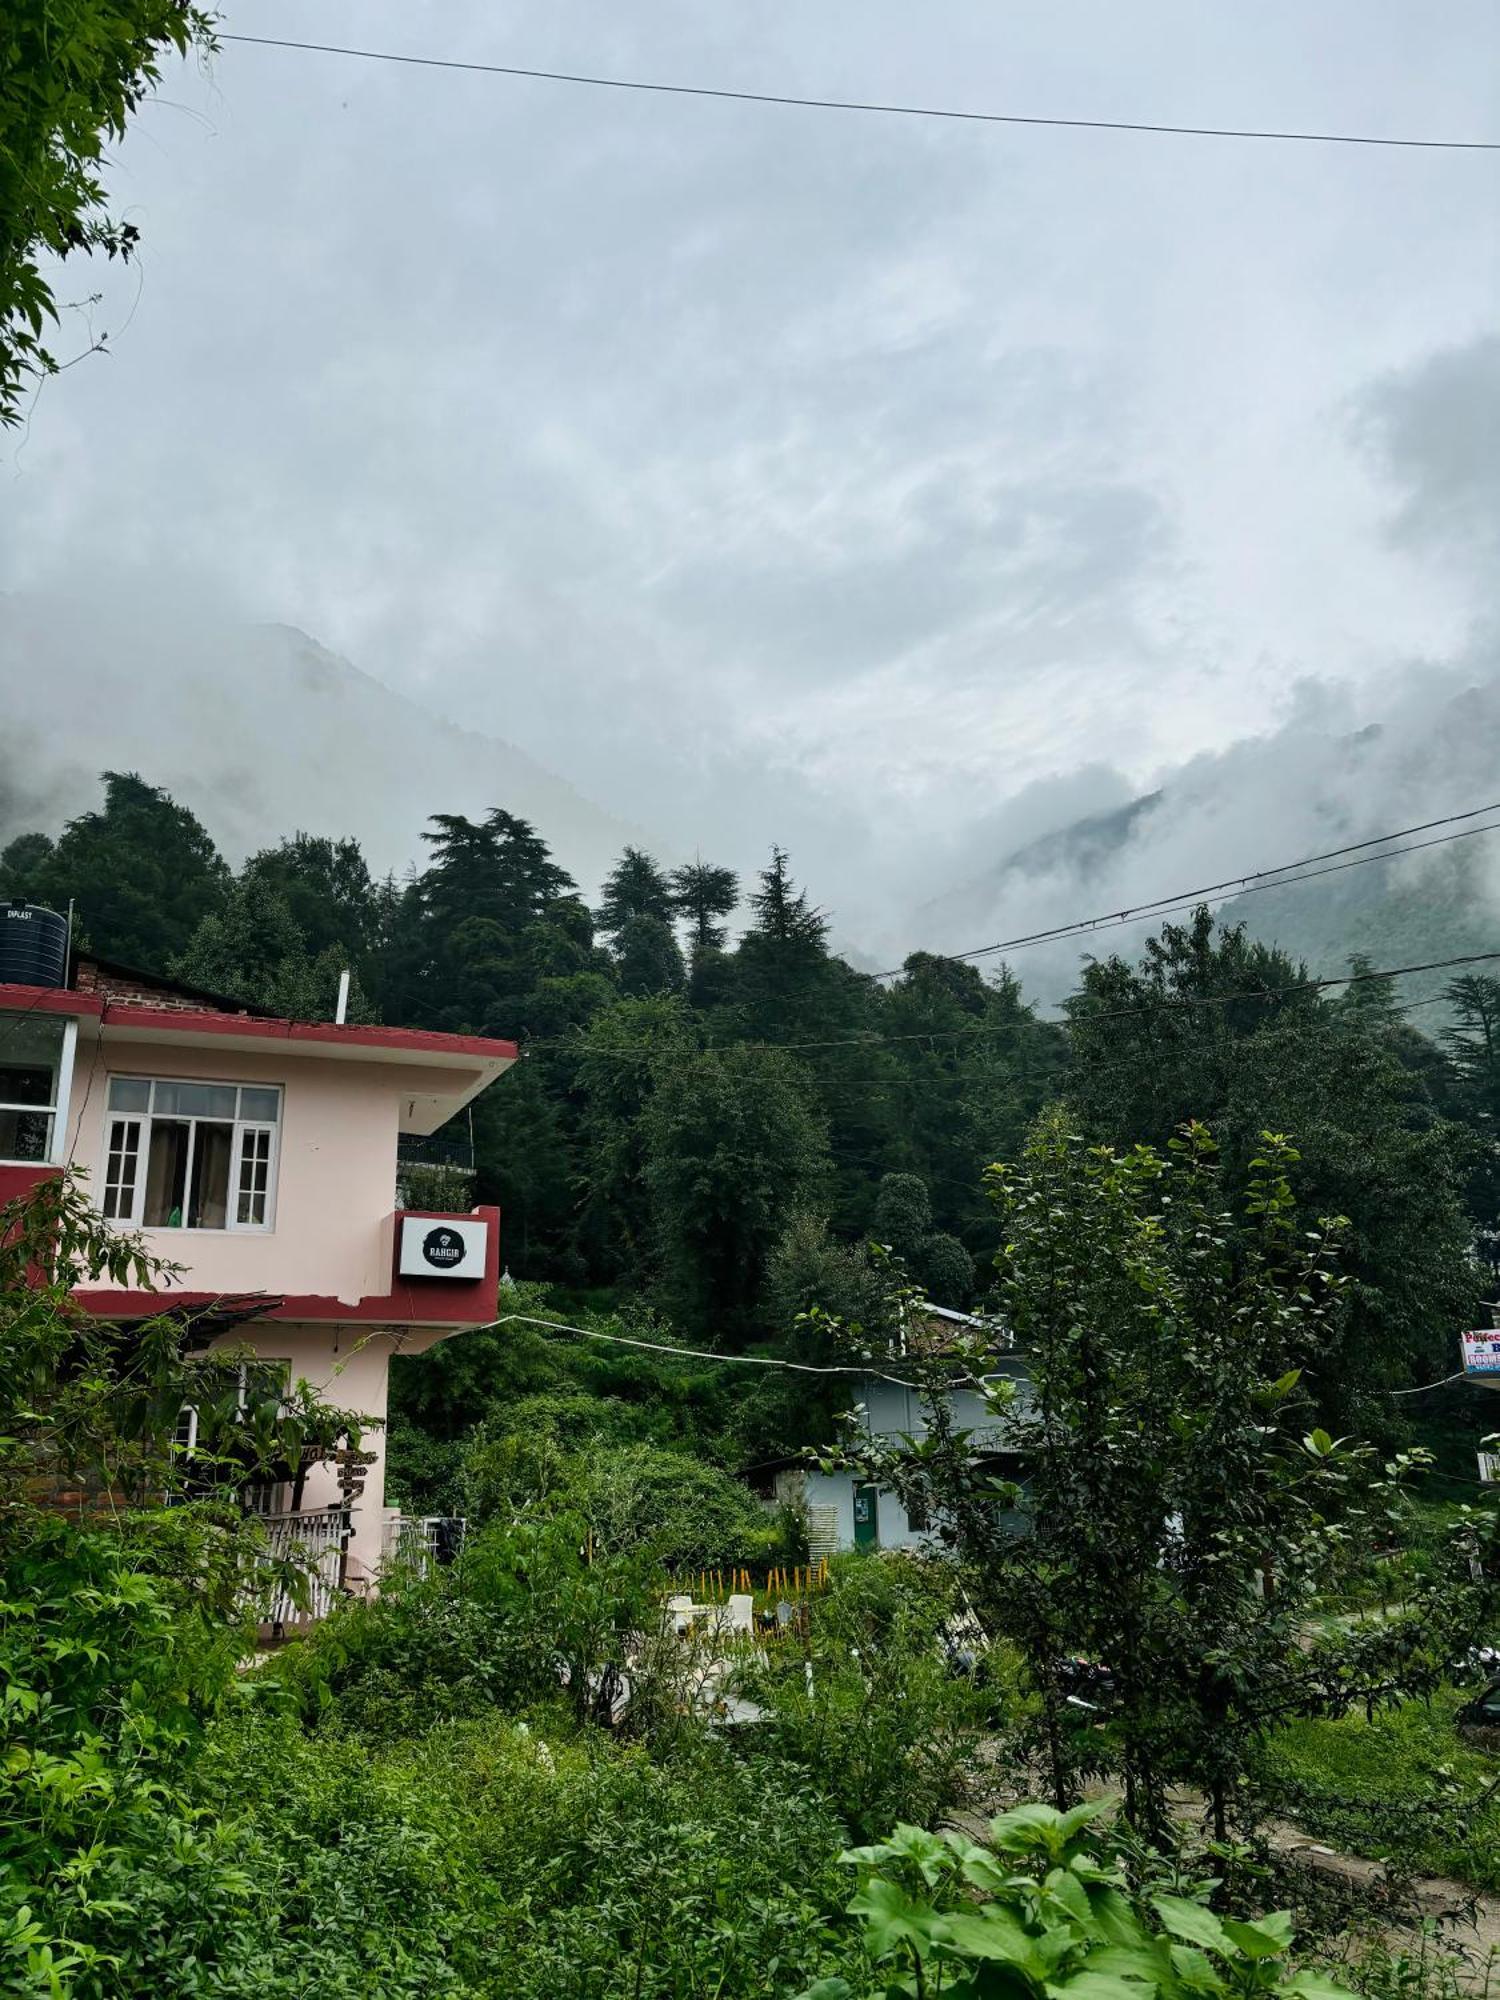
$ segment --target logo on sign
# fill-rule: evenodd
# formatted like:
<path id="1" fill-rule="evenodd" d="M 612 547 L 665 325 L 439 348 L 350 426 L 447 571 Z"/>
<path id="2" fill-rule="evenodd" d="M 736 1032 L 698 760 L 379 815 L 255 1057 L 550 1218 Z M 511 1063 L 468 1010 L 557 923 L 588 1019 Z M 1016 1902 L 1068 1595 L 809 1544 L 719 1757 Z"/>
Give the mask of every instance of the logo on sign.
<path id="1" fill-rule="evenodd" d="M 449 1226 L 434 1228 L 426 1234 L 422 1242 L 422 1254 L 427 1263 L 440 1270 L 447 1270 L 461 1262 L 465 1253 L 464 1241 L 460 1234 Z"/>

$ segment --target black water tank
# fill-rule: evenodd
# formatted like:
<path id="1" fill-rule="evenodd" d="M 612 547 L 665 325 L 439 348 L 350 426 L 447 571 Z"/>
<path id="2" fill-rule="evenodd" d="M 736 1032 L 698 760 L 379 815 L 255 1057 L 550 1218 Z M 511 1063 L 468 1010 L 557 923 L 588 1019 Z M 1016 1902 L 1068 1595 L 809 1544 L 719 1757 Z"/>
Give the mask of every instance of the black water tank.
<path id="1" fill-rule="evenodd" d="M 66 979 L 68 928 L 64 917 L 49 909 L 17 900 L 0 903 L 0 982 L 35 987 L 63 987 Z"/>

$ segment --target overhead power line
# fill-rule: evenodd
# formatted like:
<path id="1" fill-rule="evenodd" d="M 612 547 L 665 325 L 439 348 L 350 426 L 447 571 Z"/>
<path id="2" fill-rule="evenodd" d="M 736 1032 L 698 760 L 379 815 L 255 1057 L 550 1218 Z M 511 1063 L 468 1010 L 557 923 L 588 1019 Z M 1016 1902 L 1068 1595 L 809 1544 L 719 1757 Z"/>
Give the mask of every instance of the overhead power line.
<path id="1" fill-rule="evenodd" d="M 1090 1009 L 1073 1019 L 1093 1024 L 1114 1019 L 1141 1017 L 1160 1007 L 1172 1010 L 1228 1005 L 1241 1001 L 1269 1001 L 1423 973 L 1500 961 L 1500 949 L 1393 967 L 1367 969 L 1361 972 L 1297 982 L 1279 987 L 1253 987 L 1217 994 L 1165 996 L 1150 1005 Z M 847 1037 L 786 1042 L 745 1039 L 713 1044 L 698 1053 L 715 1053 L 733 1047 L 752 1047 L 794 1053 L 848 1047 L 871 1049 L 884 1044 L 970 1040 L 1016 1035 L 1028 1026 L 1063 1024 L 1011 1022 L 1002 1025 L 914 1031 L 891 1034 L 873 1032 Z M 633 1047 L 587 1048 L 579 1037 L 553 1037 L 526 1044 L 527 1051 L 544 1046 L 565 1047 L 605 1059 L 657 1060 L 661 1052 L 644 1044 Z"/>
<path id="2" fill-rule="evenodd" d="M 1318 992 L 1334 988 L 1500 960 L 1500 951 L 1490 951 L 1390 968 L 1370 969 L 1352 974 L 1302 981 L 1278 988 L 1250 988 L 1224 994 L 1166 996 L 1156 1004 L 1171 1009 L 1232 1004 L 1241 1000 L 1268 1000 Z M 1016 1031 L 1014 1022 L 1003 1028 L 929 1031 L 922 1033 L 866 1038 L 879 1041 L 902 1041 L 936 1039 L 950 1035 L 1012 1033 Z M 1089 1022 L 1144 1015 L 1154 1008 L 1139 1006 L 1109 1009 L 1089 1009 L 1083 1017 Z M 767 1045 L 789 1050 L 849 1045 L 838 1041 L 806 1041 L 798 1043 L 779 1043 Z"/>
<path id="3" fill-rule="evenodd" d="M 1386 1392 L 1393 1397 L 1403 1397 L 1422 1394 L 1448 1385 L 1463 1378 L 1465 1371 L 1459 1370 L 1435 1381 L 1407 1388 L 1390 1390 Z"/>
<path id="4" fill-rule="evenodd" d="M 745 1365 L 820 1376 L 874 1377 L 908 1389 L 922 1388 L 922 1384 L 888 1374 L 872 1364 L 817 1365 L 800 1363 L 780 1358 L 697 1350 L 678 1345 L 651 1341 L 522 1314 L 505 1314 L 481 1331 L 511 1323 L 519 1323 L 649 1352 L 725 1365 Z"/>
<path id="5" fill-rule="evenodd" d="M 869 1362 L 834 1365 L 805 1364 L 778 1357 L 720 1353 L 638 1338 L 525 1314 L 513 1313 L 502 1315 L 482 1330 L 491 1330 L 514 1323 L 677 1358 L 698 1360 L 718 1365 L 746 1365 L 821 1376 L 871 1377 L 908 1389 L 927 1389 L 930 1385 L 892 1376 Z M 1387 1390 L 1394 1397 L 1422 1394 L 1461 1379 L 1463 1370 L 1437 1381 L 1411 1388 Z M 973 1377 L 965 1371 L 959 1380 L 972 1383 Z M 1449 1480 L 1453 1483 L 1475 1485 L 1483 1482 Z"/>
<path id="6" fill-rule="evenodd" d="M 1113 132 L 1148 135 L 1461 152 L 1500 152 L 1500 141 L 1291 129 L 1254 128 L 1071 117 L 974 110 L 896 102 L 819 97 L 556 70 L 253 35 L 221 33 L 221 42 L 341 56 L 425 69 L 444 70 L 593 88 L 815 110 L 1005 126 Z"/>
<path id="7" fill-rule="evenodd" d="M 1287 886 L 1345 869 L 1372 864 L 1453 841 L 1500 830 L 1500 821 L 1392 849 L 1390 843 L 1443 826 L 1455 826 L 1500 810 L 1498 801 L 1281 864 L 1154 898 L 1142 903 L 957 952 L 925 954 L 949 962 L 962 962 L 1154 919 L 1209 899 L 1233 900 L 1239 896 Z M 871 975 L 878 979 L 900 976 L 904 966 Z M 1313 867 L 1318 863 L 1336 863 L 1329 867 Z M 1339 860 L 1344 856 L 1358 856 L 1353 860 Z"/>

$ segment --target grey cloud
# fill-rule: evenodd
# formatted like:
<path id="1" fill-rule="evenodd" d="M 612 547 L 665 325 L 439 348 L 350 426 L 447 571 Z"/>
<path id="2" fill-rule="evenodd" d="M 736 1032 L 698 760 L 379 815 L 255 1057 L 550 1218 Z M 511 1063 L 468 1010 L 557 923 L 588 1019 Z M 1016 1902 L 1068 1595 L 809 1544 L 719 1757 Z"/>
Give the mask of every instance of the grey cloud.
<path id="1" fill-rule="evenodd" d="M 1389 376 L 1368 392 L 1359 405 L 1360 428 L 1402 495 L 1393 522 L 1394 533 L 1407 545 L 1427 552 L 1492 560 L 1500 550 L 1500 333 L 1488 333 L 1466 344 L 1437 353 L 1418 367 Z"/>
<path id="2" fill-rule="evenodd" d="M 621 819 L 747 865 L 785 838 L 822 899 L 871 932 L 953 877 L 973 824 L 1083 767 L 1138 790 L 1183 761 L 1276 728 L 1309 671 L 1369 688 L 1411 652 L 1447 649 L 1481 605 L 1472 572 L 1458 592 L 1427 552 L 1469 538 L 1485 470 L 1462 436 L 1463 382 L 1417 389 L 1411 371 L 1482 318 L 1495 219 L 1488 176 L 1470 163 L 947 127 L 575 90 L 233 47 L 207 86 L 184 76 L 167 93 L 210 121 L 158 106 L 123 147 L 117 181 L 146 235 L 145 291 L 127 332 L 134 279 L 109 297 L 114 354 L 49 386 L 0 501 L 0 584 L 100 597 L 122 572 L 171 608 L 189 582 L 236 620 L 292 623 L 431 710 L 519 745 Z M 949 1 L 826 0 L 815 9 L 708 10 L 690 0 L 419 5 L 329 0 L 318 38 L 670 78 L 1078 113 L 1278 122 L 1481 128 L 1496 24 L 1483 0 L 1453 0 L 1442 42 L 1340 0 L 1309 30 L 1305 8 L 1274 0 L 1249 17 L 1162 0 L 1128 20 L 1101 0 L 1063 0 L 1039 13 Z M 1381 532 L 1382 476 L 1418 459 L 1428 438 L 1421 562 L 1393 563 Z M 1367 418 L 1385 473 L 1331 419 L 1372 379 L 1386 384 Z M 252 32 L 307 34 L 303 11 L 269 4 Z"/>

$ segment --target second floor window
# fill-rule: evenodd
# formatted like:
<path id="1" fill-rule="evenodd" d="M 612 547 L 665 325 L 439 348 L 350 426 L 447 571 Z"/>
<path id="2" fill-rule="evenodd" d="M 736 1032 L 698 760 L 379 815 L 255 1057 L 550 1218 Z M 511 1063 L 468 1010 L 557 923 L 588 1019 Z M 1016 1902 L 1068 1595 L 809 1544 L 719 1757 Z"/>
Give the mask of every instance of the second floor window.
<path id="1" fill-rule="evenodd" d="M 73 1023 L 46 1016 L 35 1018 L 25 1014 L 0 1014 L 0 1160 L 36 1164 L 60 1158 L 57 1141 L 59 1121 L 66 1113 L 67 1076 L 71 1066 Z"/>
<path id="2" fill-rule="evenodd" d="M 268 1230 L 272 1224 L 281 1090 L 272 1086 L 115 1076 L 109 1082 L 102 1206 L 105 1217 L 145 1228 Z"/>

